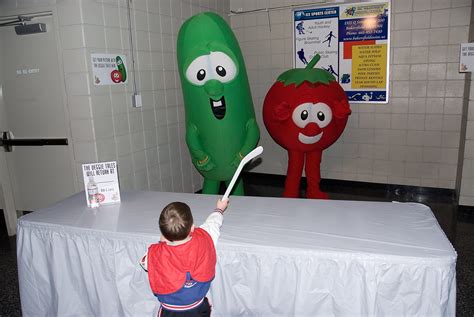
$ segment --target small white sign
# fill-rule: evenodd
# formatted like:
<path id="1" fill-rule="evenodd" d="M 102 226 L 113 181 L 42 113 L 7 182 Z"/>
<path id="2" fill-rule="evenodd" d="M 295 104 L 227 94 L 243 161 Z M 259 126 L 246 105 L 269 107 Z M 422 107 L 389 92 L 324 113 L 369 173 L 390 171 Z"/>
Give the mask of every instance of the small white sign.
<path id="1" fill-rule="evenodd" d="M 118 173 L 116 161 L 112 161 L 108 162 L 103 162 L 87 164 L 82 164 L 83 175 L 87 205 L 92 208 L 97 207 L 100 205 L 120 202 L 120 192 L 118 180 Z"/>
<path id="2" fill-rule="evenodd" d="M 16 70 L 16 75 L 27 75 L 39 73 L 39 68 L 31 68 L 29 69 L 20 69 Z"/>
<path id="3" fill-rule="evenodd" d="M 460 57 L 459 72 L 472 72 L 474 69 L 474 43 L 461 43 Z"/>
<path id="4" fill-rule="evenodd" d="M 126 59 L 125 55 L 113 54 L 91 54 L 91 62 L 93 73 L 93 79 L 94 85 L 113 85 L 122 84 L 127 82 L 127 74 Z"/>

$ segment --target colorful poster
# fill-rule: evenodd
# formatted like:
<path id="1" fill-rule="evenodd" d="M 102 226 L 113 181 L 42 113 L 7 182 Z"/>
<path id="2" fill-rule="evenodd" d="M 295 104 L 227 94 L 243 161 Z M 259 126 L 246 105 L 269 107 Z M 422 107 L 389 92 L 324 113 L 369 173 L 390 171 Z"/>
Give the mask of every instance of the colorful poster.
<path id="1" fill-rule="evenodd" d="M 98 207 L 101 205 L 120 202 L 120 192 L 118 178 L 118 167 L 116 161 L 112 161 L 108 162 L 103 162 L 87 164 L 82 164 L 83 175 L 87 205 L 93 208 Z"/>
<path id="2" fill-rule="evenodd" d="M 97 54 L 93 53 L 95 54 L 91 54 L 91 61 L 94 85 L 113 85 L 122 84 L 127 82 L 127 77 L 126 59 L 125 55 L 111 54 Z"/>
<path id="3" fill-rule="evenodd" d="M 345 91 L 351 103 L 388 103 L 389 75 L 388 71 L 389 63 L 389 2 L 378 2 L 376 3 L 361 3 L 299 8 L 294 10 L 294 67 L 301 68 L 307 64 L 316 53 L 322 56 L 317 66 L 325 69 L 335 76 Z"/>

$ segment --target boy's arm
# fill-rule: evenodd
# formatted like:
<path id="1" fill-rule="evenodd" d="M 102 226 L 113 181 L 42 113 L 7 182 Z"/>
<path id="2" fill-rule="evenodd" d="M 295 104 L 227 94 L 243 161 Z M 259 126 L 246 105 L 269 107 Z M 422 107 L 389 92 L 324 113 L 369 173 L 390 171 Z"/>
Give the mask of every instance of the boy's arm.
<path id="1" fill-rule="evenodd" d="M 147 261 L 148 250 L 147 253 L 143 256 L 139 262 L 140 265 L 144 271 L 148 272 Z"/>
<path id="2" fill-rule="evenodd" d="M 216 208 L 207 218 L 205 222 L 199 227 L 208 232 L 216 246 L 217 242 L 220 235 L 220 228 L 223 222 L 223 214 L 226 209 L 228 205 L 228 199 L 224 200 L 225 201 L 218 200 Z"/>

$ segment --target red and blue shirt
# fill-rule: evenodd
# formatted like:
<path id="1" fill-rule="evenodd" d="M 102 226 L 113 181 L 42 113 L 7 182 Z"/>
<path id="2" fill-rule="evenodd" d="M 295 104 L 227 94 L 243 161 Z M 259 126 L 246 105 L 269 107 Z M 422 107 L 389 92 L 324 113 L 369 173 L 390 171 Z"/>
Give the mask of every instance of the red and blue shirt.
<path id="1" fill-rule="evenodd" d="M 223 218 L 220 213 L 215 212 L 210 215 L 206 221 L 200 228 L 196 228 L 192 234 L 190 240 L 180 245 L 172 245 L 165 242 L 160 242 L 150 246 L 146 255 L 141 259 L 140 263 L 144 269 L 148 271 L 148 278 L 153 293 L 164 307 L 179 307 L 176 309 L 190 309 L 193 304 L 198 303 L 205 297 L 215 276 L 216 256 L 215 244 L 220 234 L 220 228 Z"/>

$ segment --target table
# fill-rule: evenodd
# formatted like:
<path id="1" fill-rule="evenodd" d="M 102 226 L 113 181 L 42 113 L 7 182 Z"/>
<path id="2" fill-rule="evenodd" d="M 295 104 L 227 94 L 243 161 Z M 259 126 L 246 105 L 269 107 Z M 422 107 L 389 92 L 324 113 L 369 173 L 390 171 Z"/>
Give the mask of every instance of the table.
<path id="1" fill-rule="evenodd" d="M 416 203 L 402 203 L 314 200 L 252 197 L 231 197 L 230 207 L 226 213 L 217 249 L 218 262 L 209 297 L 213 305 L 213 316 L 454 316 L 456 295 L 455 263 L 457 255 L 428 206 Z M 183 201 L 191 206 L 196 224 L 202 223 L 215 205 L 218 196 L 156 192 L 123 192 L 121 204 L 103 206 L 94 210 L 86 207 L 84 193 L 77 194 L 52 206 L 21 217 L 18 222 L 17 251 L 21 303 L 23 316 L 156 316 L 159 305 L 150 290 L 146 274 L 137 264 L 149 244 L 159 240 L 158 218 L 163 206 L 172 201 Z"/>

